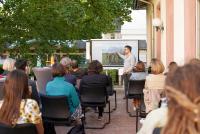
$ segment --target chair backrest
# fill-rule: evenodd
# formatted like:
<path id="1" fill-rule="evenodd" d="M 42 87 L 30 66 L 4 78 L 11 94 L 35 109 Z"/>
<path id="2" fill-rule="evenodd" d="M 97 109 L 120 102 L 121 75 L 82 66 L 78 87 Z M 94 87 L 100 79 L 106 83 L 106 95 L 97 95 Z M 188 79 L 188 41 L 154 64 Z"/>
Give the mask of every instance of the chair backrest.
<path id="1" fill-rule="evenodd" d="M 112 95 L 113 93 L 114 88 L 113 90 L 113 84 L 112 77 L 108 76 L 109 85 L 105 88 L 107 88 L 107 91 L 108 95 Z"/>
<path id="2" fill-rule="evenodd" d="M 137 94 L 135 95 L 139 94 L 143 94 L 144 84 L 145 86 L 145 80 L 131 80 L 129 81 L 128 90 L 128 94 Z"/>
<path id="3" fill-rule="evenodd" d="M 99 84 L 91 84 L 89 85 L 81 85 L 80 93 L 81 99 L 81 101 L 84 101 L 83 98 L 87 98 L 87 100 L 90 100 L 95 102 L 95 100 L 101 100 L 107 97 L 107 93 L 106 86 Z"/>
<path id="4" fill-rule="evenodd" d="M 40 98 L 41 98 L 42 110 L 42 115 L 44 118 L 55 119 L 69 119 L 70 115 L 69 105 L 67 99 L 67 97 L 65 96 L 51 96 L 41 95 Z"/>
<path id="5" fill-rule="evenodd" d="M 39 93 L 44 94 L 46 94 L 46 87 L 47 83 L 53 79 L 51 71 L 51 68 L 47 67 L 42 67 L 44 68 L 33 68 L 33 71 L 36 77 L 37 81 L 37 88 L 39 92 Z"/>
<path id="6" fill-rule="evenodd" d="M 0 80 L 0 100 L 2 100 L 4 95 L 3 89 L 5 80 Z"/>
<path id="7" fill-rule="evenodd" d="M 0 123 L 0 134 L 37 134 L 37 131 L 35 125 L 31 124 L 25 124 L 17 125 L 14 127 L 8 126 Z"/>

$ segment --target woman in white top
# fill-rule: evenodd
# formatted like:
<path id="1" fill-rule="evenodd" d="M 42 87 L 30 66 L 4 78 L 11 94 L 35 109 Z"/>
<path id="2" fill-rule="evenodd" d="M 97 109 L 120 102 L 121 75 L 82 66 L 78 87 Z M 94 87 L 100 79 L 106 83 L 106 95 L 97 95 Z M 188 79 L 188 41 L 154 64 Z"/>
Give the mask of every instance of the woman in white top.
<path id="1" fill-rule="evenodd" d="M 163 73 L 165 69 L 163 64 L 160 60 L 156 59 L 152 59 L 151 64 L 151 74 L 149 74 L 146 78 L 144 93 L 144 100 L 146 108 L 146 112 L 148 113 L 152 110 L 158 108 L 158 105 L 160 100 L 161 94 L 164 90 L 165 77 Z"/>
<path id="2" fill-rule="evenodd" d="M 28 98 L 30 98 L 30 94 L 28 86 L 28 77 L 23 71 L 17 70 L 13 70 L 15 71 L 10 72 L 7 77 L 5 83 L 3 90 L 4 92 L 4 97 L 2 101 L 0 101 L 0 122 L 7 125 L 11 126 L 15 126 L 17 124 L 23 124 L 30 123 L 35 124 L 38 134 L 44 134 L 44 130 L 43 128 L 41 115 L 39 107 L 36 101 L 31 99 Z"/>

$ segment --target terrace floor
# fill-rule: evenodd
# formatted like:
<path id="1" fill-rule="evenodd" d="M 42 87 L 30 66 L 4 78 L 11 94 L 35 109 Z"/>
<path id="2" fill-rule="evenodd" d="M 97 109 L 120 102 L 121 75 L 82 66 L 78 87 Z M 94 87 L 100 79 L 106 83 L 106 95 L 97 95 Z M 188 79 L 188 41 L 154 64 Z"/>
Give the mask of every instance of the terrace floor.
<path id="1" fill-rule="evenodd" d="M 130 116 L 126 113 L 125 100 L 123 100 L 123 92 L 122 88 L 118 88 L 120 87 L 116 88 L 117 92 L 117 110 L 112 113 L 111 114 L 111 123 L 107 125 L 104 129 L 86 129 L 86 134 L 136 134 L 135 127 L 135 122 L 136 122 L 134 117 L 128 117 Z M 86 122 L 88 123 L 85 125 L 98 127 L 103 125 L 102 124 L 108 119 L 108 117 L 106 113 L 104 113 L 104 117 L 102 121 L 99 121 L 97 120 L 98 114 L 94 112 L 95 111 L 91 109 L 90 111 L 86 113 Z M 70 128 L 64 127 L 56 127 L 56 130 L 57 134 L 66 134 L 67 132 Z M 111 108 L 114 107 L 114 96 L 112 97 L 110 97 L 111 103 Z M 131 111 L 131 104 L 129 104 L 130 108 Z M 106 112 L 106 109 L 105 110 Z"/>

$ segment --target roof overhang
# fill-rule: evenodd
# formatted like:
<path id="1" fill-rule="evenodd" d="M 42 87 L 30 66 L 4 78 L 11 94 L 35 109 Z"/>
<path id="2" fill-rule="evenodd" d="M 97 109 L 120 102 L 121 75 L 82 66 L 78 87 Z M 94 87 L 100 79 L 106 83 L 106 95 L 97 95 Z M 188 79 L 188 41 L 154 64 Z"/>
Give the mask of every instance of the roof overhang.
<path id="1" fill-rule="evenodd" d="M 146 9 L 147 5 L 143 2 L 142 2 L 139 0 L 133 0 L 133 9 L 136 10 L 141 10 Z"/>

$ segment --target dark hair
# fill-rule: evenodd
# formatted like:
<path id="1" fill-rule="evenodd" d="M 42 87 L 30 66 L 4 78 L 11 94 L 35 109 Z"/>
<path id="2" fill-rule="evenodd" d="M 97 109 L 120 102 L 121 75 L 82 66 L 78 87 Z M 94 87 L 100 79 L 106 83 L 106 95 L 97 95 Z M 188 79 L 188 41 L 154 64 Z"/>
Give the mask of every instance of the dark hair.
<path id="1" fill-rule="evenodd" d="M 100 73 L 103 71 L 103 67 L 101 63 L 97 60 L 93 60 L 89 65 L 88 68 L 88 72 L 91 72 L 99 74 Z"/>
<path id="2" fill-rule="evenodd" d="M 132 51 L 132 47 L 128 45 L 127 45 L 124 47 L 130 50 L 130 53 Z"/>
<path id="3" fill-rule="evenodd" d="M 136 66 L 133 71 L 138 72 L 145 72 L 145 66 L 144 62 L 140 61 L 138 61 L 136 65 Z"/>
<path id="4" fill-rule="evenodd" d="M 15 63 L 16 70 L 17 69 L 24 70 L 25 72 L 27 64 L 27 60 L 23 59 L 17 59 Z"/>
<path id="5" fill-rule="evenodd" d="M 16 124 L 16 120 L 19 118 L 20 114 L 20 110 L 21 100 L 29 98 L 30 96 L 28 85 L 28 77 L 23 70 L 14 70 L 8 74 L 8 76 L 5 81 L 3 89 L 4 95 L 4 100 L 2 106 L 0 110 L 0 122 L 1 122 L 8 125 L 14 125 Z"/>
<path id="6" fill-rule="evenodd" d="M 52 76 L 55 77 L 61 77 L 65 75 L 65 69 L 63 65 L 59 63 L 55 63 L 54 65 L 53 63 L 52 70 Z"/>
<path id="7" fill-rule="evenodd" d="M 78 64 L 78 62 L 74 60 L 73 60 L 71 64 L 72 69 L 75 69 L 79 67 Z"/>
<path id="8" fill-rule="evenodd" d="M 178 67 L 177 63 L 173 61 L 171 62 L 170 62 L 168 67 L 169 71 L 167 72 L 173 71 Z"/>

